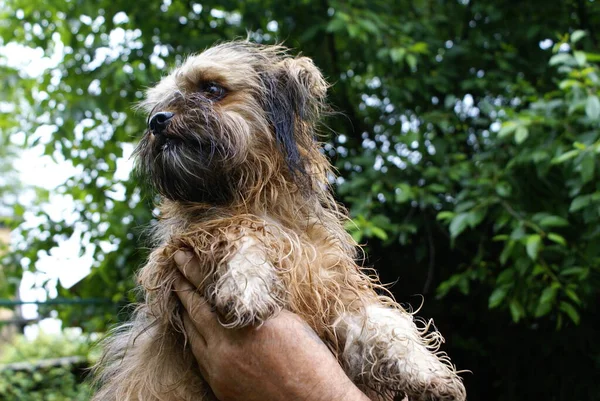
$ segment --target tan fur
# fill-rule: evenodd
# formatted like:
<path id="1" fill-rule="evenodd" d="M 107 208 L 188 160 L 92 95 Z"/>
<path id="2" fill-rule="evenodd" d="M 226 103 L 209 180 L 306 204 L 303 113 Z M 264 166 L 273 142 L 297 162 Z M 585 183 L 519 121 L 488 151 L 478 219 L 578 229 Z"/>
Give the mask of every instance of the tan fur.
<path id="1" fill-rule="evenodd" d="M 407 394 L 411 400 L 465 400 L 465 388 L 448 358 L 437 351 L 443 337 L 428 325 L 418 329 L 410 315 L 390 297 L 374 275 L 358 266 L 359 247 L 343 227 L 346 211 L 334 200 L 328 181 L 333 172 L 316 139 L 317 124 L 323 112 L 327 83 L 308 57 L 291 58 L 283 47 L 234 42 L 217 46 L 190 58 L 149 91 L 142 107 L 150 114 L 163 110 L 176 113 L 168 128 L 172 138 L 218 141 L 207 165 L 217 167 L 198 174 L 188 148 L 156 149 L 154 134 L 148 132 L 139 155 L 149 175 L 170 172 L 175 181 L 182 172 L 188 180 L 183 185 L 206 187 L 201 196 L 215 196 L 215 201 L 179 199 L 179 183 L 165 186 L 155 235 L 156 247 L 137 277 L 145 298 L 131 323 L 117 330 L 106 342 L 104 357 L 96 369 L 100 388 L 93 401 L 192 401 L 216 399 L 200 375 L 186 343 L 178 300 L 173 294 L 173 284 L 178 274 L 172 257 L 178 249 L 189 249 L 199 260 L 205 282 L 198 288 L 217 310 L 221 323 L 231 328 L 259 324 L 284 308 L 300 315 L 328 345 L 352 379 L 362 388 L 383 396 Z M 302 164 L 298 171 L 292 171 L 286 158 L 287 144 L 279 142 L 275 131 L 279 118 L 289 118 L 292 112 L 293 136 Z M 211 102 L 196 93 L 200 81 L 220 82 L 229 91 L 223 99 Z M 211 184 L 226 178 L 233 189 L 225 201 L 212 191 Z M 275 94 L 286 100 L 268 100 L 268 85 L 275 86 Z"/>

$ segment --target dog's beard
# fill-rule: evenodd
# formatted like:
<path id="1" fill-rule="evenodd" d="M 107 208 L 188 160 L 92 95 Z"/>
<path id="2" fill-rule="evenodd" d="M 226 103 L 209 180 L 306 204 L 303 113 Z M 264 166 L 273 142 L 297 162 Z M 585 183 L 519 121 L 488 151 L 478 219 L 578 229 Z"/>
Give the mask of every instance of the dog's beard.
<path id="1" fill-rule="evenodd" d="M 162 134 L 156 135 L 147 131 L 136 150 L 138 160 L 137 171 L 162 195 L 172 200 L 181 201 L 221 204 L 230 202 L 234 194 L 235 170 L 234 158 L 239 149 L 234 152 L 234 145 L 224 126 L 218 121 L 205 99 L 187 99 L 180 109 L 188 111 L 177 113 Z"/>
<path id="2" fill-rule="evenodd" d="M 179 201 L 198 202 L 219 204 L 229 202 L 234 194 L 228 175 L 223 169 L 217 155 L 214 144 L 199 144 L 191 148 L 189 144 L 173 139 L 167 139 L 162 145 L 155 139 L 152 145 L 150 136 L 148 135 L 140 144 L 140 169 L 144 176 L 148 178 L 155 189 L 162 195 L 170 199 Z"/>

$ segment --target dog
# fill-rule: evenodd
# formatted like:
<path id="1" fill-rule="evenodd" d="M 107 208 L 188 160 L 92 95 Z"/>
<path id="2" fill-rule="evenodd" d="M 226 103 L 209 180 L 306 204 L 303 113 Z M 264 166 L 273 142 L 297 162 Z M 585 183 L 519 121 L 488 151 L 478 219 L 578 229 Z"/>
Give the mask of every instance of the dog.
<path id="1" fill-rule="evenodd" d="M 180 305 L 172 286 L 178 275 L 173 256 L 177 250 L 187 249 L 199 259 L 205 281 L 198 289 L 217 312 L 222 325 L 233 329 L 251 325 L 258 326 L 284 308 L 297 314 L 309 324 L 332 351 L 349 377 L 376 400 L 407 396 L 411 400 L 466 400 L 465 387 L 448 357 L 438 349 L 443 339 L 430 323 L 415 318 L 391 298 L 375 276 L 357 264 L 360 248 L 345 230 L 346 210 L 335 201 L 329 183 L 334 174 L 317 138 L 321 118 L 328 112 L 325 100 L 328 84 L 310 58 L 292 55 L 286 47 L 255 44 L 248 41 L 234 41 L 217 45 L 189 58 L 148 92 L 140 107 L 148 113 L 148 128 L 137 148 L 137 169 L 160 195 L 159 216 L 154 232 L 155 247 L 137 277 L 145 300 L 137 307 L 132 321 L 115 330 L 105 343 L 103 356 L 95 370 L 99 386 L 93 401 L 211 401 L 216 399 L 200 373 L 185 338 Z"/>

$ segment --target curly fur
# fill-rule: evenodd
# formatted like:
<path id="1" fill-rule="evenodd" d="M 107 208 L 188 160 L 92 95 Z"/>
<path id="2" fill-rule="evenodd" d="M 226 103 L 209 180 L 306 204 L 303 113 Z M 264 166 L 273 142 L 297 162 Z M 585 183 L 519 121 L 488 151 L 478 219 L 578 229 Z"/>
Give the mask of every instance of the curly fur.
<path id="1" fill-rule="evenodd" d="M 407 395 L 412 400 L 465 400 L 465 389 L 448 357 L 438 350 L 443 337 L 428 324 L 418 327 L 412 316 L 390 297 L 374 275 L 357 264 L 360 249 L 343 227 L 347 213 L 334 199 L 327 178 L 333 172 L 316 138 L 319 120 L 324 112 L 327 85 L 317 67 L 306 57 L 291 57 L 282 46 L 265 46 L 242 41 L 221 44 L 190 58 L 149 91 L 141 107 L 151 115 L 160 110 L 175 113 L 163 134 L 147 131 L 138 148 L 138 169 L 161 195 L 159 220 L 155 232 L 156 247 L 137 276 L 144 296 L 132 322 L 115 330 L 105 343 L 104 357 L 96 368 L 99 389 L 93 401 L 192 401 L 216 399 L 200 374 L 186 342 L 179 303 L 172 289 L 178 273 L 173 258 L 178 249 L 189 249 L 199 259 L 204 281 L 198 288 L 217 311 L 222 324 L 229 328 L 260 324 L 283 308 L 300 315 L 330 347 L 350 377 L 375 398 Z M 208 82 L 216 83 L 227 92 L 217 99 L 199 89 Z"/>

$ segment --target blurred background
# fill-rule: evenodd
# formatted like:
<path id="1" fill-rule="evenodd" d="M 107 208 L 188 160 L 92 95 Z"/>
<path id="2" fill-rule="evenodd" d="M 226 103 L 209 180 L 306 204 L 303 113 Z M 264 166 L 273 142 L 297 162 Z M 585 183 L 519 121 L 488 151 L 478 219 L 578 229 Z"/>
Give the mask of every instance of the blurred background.
<path id="1" fill-rule="evenodd" d="M 153 198 L 132 179 L 130 155 L 145 126 L 145 117 L 132 109 L 145 90 L 187 56 L 220 41 L 249 36 L 256 43 L 283 43 L 312 58 L 333 85 L 328 100 L 340 114 L 327 121 L 325 149 L 340 172 L 334 189 L 356 223 L 348 228 L 366 248 L 368 265 L 376 268 L 400 301 L 421 309 L 419 315 L 432 318 L 447 340 L 444 348 L 464 374 L 469 400 L 600 400 L 600 171 L 600 5 L 597 0 L 305 0 L 192 1 L 68 0 L 0 0 L 0 368 L 0 400 L 88 400 L 89 390 L 83 369 L 97 357 L 89 347 L 112 325 L 128 317 L 128 304 L 135 300 L 133 272 L 141 266 L 148 252 L 143 232 L 153 218 Z"/>

